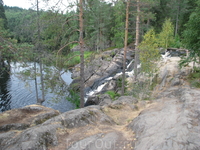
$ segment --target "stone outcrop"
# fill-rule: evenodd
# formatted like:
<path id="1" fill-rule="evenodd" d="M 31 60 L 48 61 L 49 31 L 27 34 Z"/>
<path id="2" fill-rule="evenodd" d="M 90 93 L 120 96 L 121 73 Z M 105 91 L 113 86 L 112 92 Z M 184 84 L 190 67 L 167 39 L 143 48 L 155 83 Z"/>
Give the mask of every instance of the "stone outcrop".
<path id="1" fill-rule="evenodd" d="M 93 150 L 97 145 L 97 149 L 101 149 L 107 147 L 107 149 L 118 147 L 117 144 L 123 141 L 130 149 L 131 145 L 128 143 L 131 143 L 132 135 L 128 135 L 128 131 L 123 129 L 125 133 L 121 131 L 122 127 L 117 124 L 124 125 L 134 116 L 136 116 L 138 108 L 135 106 L 137 109 L 133 109 L 135 104 L 131 102 L 130 97 L 122 103 L 124 104 L 116 103 L 118 104 L 111 103 L 110 105 L 99 107 L 101 106 L 92 106 L 81 109 L 74 110 L 60 114 L 56 111 L 54 111 L 56 116 L 53 117 L 53 115 L 46 120 L 46 116 L 42 119 L 41 114 L 45 113 L 48 114 L 54 110 L 37 105 L 28 106 L 24 108 L 12 110 L 0 114 L 0 118 L 5 118 L 8 113 L 16 117 L 18 110 L 23 118 L 18 117 L 18 122 L 13 122 L 13 124 L 26 121 L 29 126 L 25 128 L 16 128 L 2 129 L 0 133 L 0 149 L 7 150 L 40 150 L 49 149 L 54 150 L 61 149 L 77 149 L 77 145 L 80 149 L 84 149 Z M 39 121 L 36 125 L 33 115 L 34 113 L 36 118 L 39 116 L 43 121 Z M 2 122 L 0 127 L 1 127 L 9 123 Z M 125 118 L 123 114 L 129 114 Z M 135 99 L 132 100 L 136 103 Z M 21 110 L 27 110 L 22 112 Z M 12 117 L 11 115 L 8 117 Z"/>
<path id="2" fill-rule="evenodd" d="M 64 150 L 68 149 L 71 150 L 85 150 L 83 149 L 92 150 L 96 149 L 103 150 L 119 150 L 123 149 L 128 150 L 144 150 L 148 149 L 159 150 L 164 150 L 168 149 L 173 150 L 177 150 L 200 149 L 200 118 L 200 105 L 199 101 L 200 93 L 200 89 L 192 89 L 188 86 L 172 86 L 161 92 L 157 96 L 154 101 L 139 101 L 135 98 L 130 96 L 123 96 L 114 101 L 101 106 L 91 106 L 80 109 L 74 110 L 60 114 L 57 111 L 37 105 L 28 106 L 24 108 L 12 110 L 0 114 L 1 127 L 0 138 L 0 149 L 5 150 L 42 150 L 46 149 L 57 150 L 57 149 Z M 12 124 L 12 127 L 4 128 L 7 124 Z M 22 124 L 26 122 L 26 126 L 19 127 L 19 124 Z M 18 117 L 15 121 L 12 115 Z M 9 117 L 13 119 L 11 120 L 5 119 Z"/>
<path id="3" fill-rule="evenodd" d="M 34 126 L 40 124 L 48 119 L 58 115 L 59 113 L 59 112 L 50 108 L 47 108 L 43 106 L 39 105 L 31 105 L 23 108 L 10 110 L 11 111 L 7 111 L 1 114 L 0 115 L 0 132 L 3 132 L 11 130 L 23 130 L 31 126 Z"/>
<path id="4" fill-rule="evenodd" d="M 89 89 L 93 89 L 98 86 L 99 82 L 108 77 L 113 76 L 117 73 L 122 71 L 123 63 L 123 49 L 116 49 L 112 50 L 106 51 L 102 53 L 91 58 L 90 62 L 87 64 L 86 62 L 85 69 L 85 77 L 84 75 L 86 89 L 89 90 Z M 72 75 L 73 81 L 70 86 L 76 89 L 78 89 L 79 88 L 80 74 L 80 64 L 77 64 L 72 71 L 73 72 Z M 134 53 L 134 51 L 130 49 L 127 52 L 127 62 L 129 62 L 133 59 Z"/>
<path id="5" fill-rule="evenodd" d="M 167 90 L 159 95 L 159 99 L 157 99 L 155 104 L 151 106 L 152 107 L 141 112 L 139 116 L 130 123 L 128 127 L 133 130 L 136 136 L 135 138 L 137 139 L 134 144 L 134 149 L 137 150 L 147 150 L 145 149 L 160 150 L 193 150 L 200 149 L 200 106 L 200 102 L 198 97 L 200 96 L 200 90 L 191 89 L 186 87 L 184 88 L 172 87 Z"/>

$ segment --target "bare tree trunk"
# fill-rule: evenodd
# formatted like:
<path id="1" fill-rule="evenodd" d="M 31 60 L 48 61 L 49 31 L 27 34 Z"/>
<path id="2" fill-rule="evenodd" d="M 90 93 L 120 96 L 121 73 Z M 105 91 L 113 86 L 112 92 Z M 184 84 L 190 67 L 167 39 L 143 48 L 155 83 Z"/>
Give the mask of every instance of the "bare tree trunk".
<path id="1" fill-rule="evenodd" d="M 37 83 L 37 72 L 36 63 L 36 59 L 34 63 L 35 75 L 35 85 L 36 97 L 37 103 L 39 103 L 38 90 L 37 86 L 38 88 Z"/>
<path id="2" fill-rule="evenodd" d="M 176 16 L 176 23 L 175 32 L 175 36 L 177 36 L 178 32 L 178 27 L 179 21 L 180 7 L 180 1 L 178 0 L 178 6 Z"/>
<path id="3" fill-rule="evenodd" d="M 124 54 L 123 65 L 123 69 L 122 84 L 122 95 L 124 95 L 125 91 L 125 76 L 126 62 L 126 56 L 127 48 L 128 34 L 128 30 L 129 16 L 129 10 L 130 0 L 127 1 L 126 12 L 126 18 L 125 33 L 124 48 Z"/>
<path id="4" fill-rule="evenodd" d="M 138 47 L 139 43 L 139 39 L 140 35 L 139 36 L 140 24 L 140 3 L 139 5 L 140 1 L 141 0 L 137 0 L 137 10 L 136 25 L 136 33 L 135 48 L 135 54 L 134 69 L 134 78 L 136 82 L 138 71 L 137 66 L 139 62 L 139 51 Z"/>
<path id="5" fill-rule="evenodd" d="M 80 40 L 79 38 L 80 50 L 80 75 L 81 80 L 80 83 L 80 108 L 83 108 L 84 106 L 84 87 L 85 89 L 84 84 L 84 57 L 83 42 L 83 4 L 82 0 L 79 0 L 79 8 L 80 12 L 79 13 L 79 17 L 80 37 L 79 36 Z"/>
<path id="6" fill-rule="evenodd" d="M 42 104 L 43 101 L 44 103 L 45 99 L 44 87 L 43 74 L 42 64 L 41 55 L 39 59 L 40 69 L 40 77 L 42 89 L 42 99 L 39 99 L 38 97 L 38 93 L 36 90 L 37 97 L 36 95 L 37 99 L 37 103 Z M 37 0 L 37 33 L 38 31 L 37 35 L 38 33 L 37 38 L 37 45 L 38 53 L 42 52 L 41 51 L 41 47 L 40 38 L 41 40 L 40 31 L 40 21 L 39 6 L 39 1 Z M 36 85 L 34 86 L 37 86 L 37 80 L 35 80 Z"/>
<path id="7" fill-rule="evenodd" d="M 41 83 L 42 95 L 42 101 L 39 102 L 41 103 L 45 101 L 45 97 L 44 86 L 43 71 L 43 64 L 41 59 L 40 61 L 40 79 Z"/>

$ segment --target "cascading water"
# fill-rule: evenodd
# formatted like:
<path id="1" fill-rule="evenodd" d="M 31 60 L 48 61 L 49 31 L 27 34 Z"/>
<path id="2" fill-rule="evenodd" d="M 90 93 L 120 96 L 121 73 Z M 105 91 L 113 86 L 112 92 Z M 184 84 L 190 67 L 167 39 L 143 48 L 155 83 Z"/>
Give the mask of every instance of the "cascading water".
<path id="1" fill-rule="evenodd" d="M 114 79 L 115 79 L 123 74 L 123 72 L 121 72 L 117 73 L 115 76 L 111 77 L 108 77 L 104 79 L 100 82 L 97 83 L 100 83 L 96 86 L 95 87 L 95 88 L 87 92 L 86 91 L 85 102 L 86 102 L 88 98 L 89 97 L 93 95 L 102 91 L 102 90 L 109 82 L 110 81 Z M 129 77 L 133 77 L 134 75 L 134 68 L 133 70 L 134 58 L 128 65 L 127 63 L 127 68 L 125 74 Z M 161 56 L 164 62 L 166 62 L 169 57 L 171 57 L 170 53 L 167 51 L 162 55 Z M 138 64 L 137 67 L 138 69 L 141 68 L 141 64 Z"/>
<path id="2" fill-rule="evenodd" d="M 123 73 L 124 72 L 120 72 L 118 73 L 114 76 L 110 77 L 108 77 L 104 79 L 100 82 L 99 83 L 96 87 L 96 88 L 93 89 L 86 93 L 85 99 L 85 103 L 87 101 L 88 97 L 93 95 L 102 91 L 102 90 L 109 82 L 109 81 L 113 80 L 113 79 L 118 77 L 122 75 Z M 133 67 L 132 67 L 134 60 L 134 58 L 127 66 L 127 68 L 125 74 L 130 77 L 133 77 L 134 73 Z M 138 65 L 138 68 L 140 68 L 140 65 Z"/>

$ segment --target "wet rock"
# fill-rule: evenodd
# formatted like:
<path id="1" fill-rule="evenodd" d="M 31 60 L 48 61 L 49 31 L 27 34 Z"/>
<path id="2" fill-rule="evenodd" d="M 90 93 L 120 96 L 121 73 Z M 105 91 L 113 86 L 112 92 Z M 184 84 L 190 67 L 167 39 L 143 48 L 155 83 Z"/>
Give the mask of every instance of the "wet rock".
<path id="1" fill-rule="evenodd" d="M 115 74 L 122 71 L 123 63 L 123 49 L 114 49 L 112 50 L 103 52 L 101 55 L 92 59 L 91 62 L 85 65 L 85 72 L 84 76 L 86 88 L 91 87 L 95 88 L 95 84 L 97 84 L 102 81 L 102 80 Z M 80 69 L 80 65 L 76 65 L 72 71 L 72 78 L 74 79 L 70 86 L 76 88 L 74 89 L 78 89 L 79 88 L 79 84 L 76 83 L 79 82 L 80 78 L 80 72 L 79 74 Z M 133 52 L 132 50 L 128 50 L 127 53 L 127 62 L 130 62 L 133 58 Z"/>
<path id="2" fill-rule="evenodd" d="M 112 101 L 109 95 L 108 94 L 104 94 L 98 95 L 94 94 L 96 95 L 93 95 L 89 97 L 88 98 L 85 104 L 85 106 L 96 105 L 97 105 L 101 106 L 110 104 Z"/>
<path id="3" fill-rule="evenodd" d="M 108 82 L 103 88 L 101 91 L 101 93 L 103 93 L 107 91 L 116 91 L 117 89 L 117 80 L 112 80 L 108 81 Z"/>

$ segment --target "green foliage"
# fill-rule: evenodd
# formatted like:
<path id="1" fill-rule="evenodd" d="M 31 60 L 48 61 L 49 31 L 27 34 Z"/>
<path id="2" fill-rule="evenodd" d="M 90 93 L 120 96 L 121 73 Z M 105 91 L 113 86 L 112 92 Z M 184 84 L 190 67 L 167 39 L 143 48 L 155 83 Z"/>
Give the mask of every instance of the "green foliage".
<path id="1" fill-rule="evenodd" d="M 111 31 L 113 35 L 112 39 L 111 37 L 113 43 L 116 47 L 120 48 L 124 46 L 124 38 L 125 34 L 124 30 L 125 26 L 125 14 L 126 16 L 125 12 L 126 12 L 125 8 L 126 8 L 123 2 L 123 1 L 119 0 L 121 1 L 117 1 L 115 6 L 113 7 L 113 11 L 114 15 L 113 18 L 114 22 L 114 26 L 112 27 Z"/>
<path id="2" fill-rule="evenodd" d="M 33 41 L 34 33 L 36 32 L 35 28 L 36 24 L 36 11 L 30 10 L 26 10 L 21 8 L 15 7 L 10 7 L 6 6 L 5 8 L 5 12 L 8 22 L 8 26 L 10 31 L 13 32 L 13 37 L 17 39 L 19 43 L 21 43 L 25 42 L 30 43 Z"/>
<path id="3" fill-rule="evenodd" d="M 200 68 L 199 67 L 195 67 L 193 71 L 193 72 L 190 73 L 188 77 L 190 84 L 192 87 L 200 88 Z"/>
<path id="4" fill-rule="evenodd" d="M 172 43 L 171 47 L 175 48 L 179 48 L 183 47 L 183 45 L 181 41 L 180 36 L 176 35 L 174 39 L 174 43 Z"/>
<path id="5" fill-rule="evenodd" d="M 74 51 L 76 52 L 71 52 L 66 56 L 65 61 L 66 59 L 65 64 L 68 68 L 69 67 L 75 66 L 75 65 L 80 63 L 80 51 Z M 87 60 L 91 56 L 93 52 L 89 51 L 85 51 L 84 54 L 84 59 Z"/>
<path id="6" fill-rule="evenodd" d="M 84 7 L 84 20 L 85 38 L 85 42 L 92 50 L 96 50 L 96 51 L 104 49 L 108 46 L 107 45 L 109 39 L 111 27 L 110 25 L 112 21 L 111 19 L 112 19 L 111 5 L 101 0 L 88 0 Z"/>
<path id="7" fill-rule="evenodd" d="M 2 19 L 3 23 L 3 28 L 7 29 L 7 19 L 5 15 L 5 10 L 3 4 L 3 0 L 1 4 L 0 2 L 0 19 Z"/>
<path id="8" fill-rule="evenodd" d="M 75 91 L 69 89 L 69 93 L 70 93 L 68 97 L 67 98 L 68 101 L 75 105 L 76 109 L 80 108 L 80 97 L 79 93 L 78 93 Z"/>
<path id="9" fill-rule="evenodd" d="M 162 30 L 158 36 L 158 41 L 159 39 L 158 44 L 159 42 L 159 47 L 162 47 L 166 49 L 171 46 L 173 45 L 174 41 L 174 27 L 170 19 L 166 19 L 162 27 Z"/>
<path id="10" fill-rule="evenodd" d="M 120 87 L 121 89 L 122 85 L 122 77 L 121 77 L 117 79 L 116 84 L 117 82 L 117 87 Z M 125 92 L 127 88 L 126 88 L 128 83 L 129 82 L 125 81 Z"/>
<path id="11" fill-rule="evenodd" d="M 117 93 L 113 91 L 108 91 L 104 94 L 108 94 L 111 98 L 113 100 L 114 100 L 118 97 L 120 97 L 120 94 Z"/>
<path id="12" fill-rule="evenodd" d="M 156 36 L 154 29 L 150 29 L 144 36 L 144 37 L 143 41 L 140 44 L 139 46 L 140 52 L 141 67 L 141 71 L 146 73 L 150 75 L 151 75 L 157 71 L 157 66 L 156 62 L 160 57 Z"/>
<path id="13" fill-rule="evenodd" d="M 184 39 L 183 41 L 185 45 L 190 51 L 192 57 L 190 58 L 194 57 L 198 57 L 196 56 L 200 57 L 200 32 L 199 28 L 200 22 L 200 0 L 197 1 L 197 6 L 195 10 L 190 16 L 188 23 L 186 25 L 186 30 L 184 32 L 183 37 L 184 35 Z"/>

